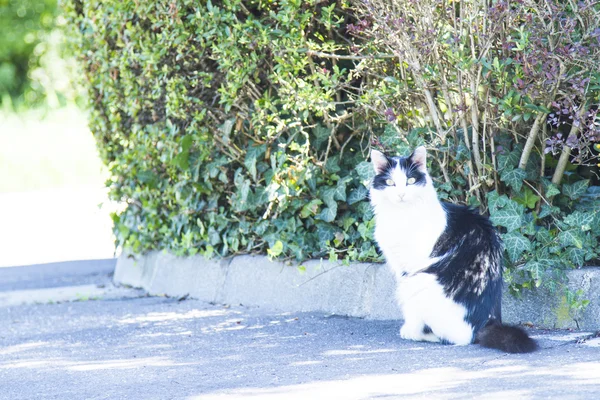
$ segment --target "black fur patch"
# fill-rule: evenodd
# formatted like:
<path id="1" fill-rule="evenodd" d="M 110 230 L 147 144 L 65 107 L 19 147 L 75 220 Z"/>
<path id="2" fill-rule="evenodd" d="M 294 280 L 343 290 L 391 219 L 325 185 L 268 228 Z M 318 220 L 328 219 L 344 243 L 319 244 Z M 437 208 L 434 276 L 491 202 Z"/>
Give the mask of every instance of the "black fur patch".
<path id="1" fill-rule="evenodd" d="M 384 190 L 388 185 L 384 182 L 390 178 L 390 172 L 395 168 L 397 164 L 397 160 L 394 158 L 386 157 L 388 161 L 388 166 L 385 171 L 375 176 L 372 183 L 372 187 L 377 190 Z"/>
<path id="2" fill-rule="evenodd" d="M 373 180 L 372 187 L 377 190 L 384 190 L 388 185 L 384 182 L 391 177 L 390 172 L 398 166 L 406 173 L 407 179 L 414 178 L 416 182 L 412 185 L 424 186 L 426 183 L 426 175 L 418 169 L 418 165 L 412 161 L 410 157 L 386 157 L 388 161 L 388 166 L 385 171 L 375 176 Z"/>
<path id="3" fill-rule="evenodd" d="M 428 334 L 432 333 L 432 332 L 431 328 L 427 325 L 424 325 L 423 330 L 423 334 Z"/>
<path id="4" fill-rule="evenodd" d="M 445 294 L 456 302 L 465 306 L 467 310 L 465 320 L 473 326 L 474 335 L 484 327 L 491 317 L 501 323 L 502 269 L 502 245 L 498 235 L 488 218 L 469 208 L 463 206 L 446 203 L 442 203 L 447 215 L 447 226 L 434 247 L 431 257 L 437 257 L 446 256 L 425 271 L 436 275 L 439 283 L 444 287 Z"/>

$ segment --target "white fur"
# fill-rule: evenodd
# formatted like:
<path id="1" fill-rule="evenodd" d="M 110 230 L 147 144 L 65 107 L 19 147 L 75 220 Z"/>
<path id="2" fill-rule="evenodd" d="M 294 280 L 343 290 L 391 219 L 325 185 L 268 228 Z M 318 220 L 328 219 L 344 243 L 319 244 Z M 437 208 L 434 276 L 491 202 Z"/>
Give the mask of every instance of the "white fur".
<path id="1" fill-rule="evenodd" d="M 375 238 L 397 280 L 397 301 L 403 312 L 405 322 L 400 331 L 401 338 L 415 340 L 438 341 L 442 338 L 454 344 L 465 345 L 471 343 L 473 333 L 472 328 L 464 319 L 467 309 L 446 296 L 443 288 L 432 274 L 421 272 L 437 260 L 430 258 L 435 243 L 446 227 L 446 214 L 439 201 L 430 177 L 426 176 L 427 182 L 425 186 L 407 185 L 407 176 L 401 169 L 395 168 L 390 174 L 396 185 L 380 190 L 371 189 L 371 202 L 374 208 L 376 221 Z M 424 334 L 423 329 L 426 324 L 431 328 L 433 334 Z"/>
<path id="2" fill-rule="evenodd" d="M 412 273 L 425 268 L 431 264 L 429 257 L 437 240 L 446 227 L 446 214 L 438 200 L 429 175 L 426 186 L 406 185 L 407 178 L 403 171 L 397 168 L 390 174 L 397 185 L 381 190 L 371 190 L 371 201 L 374 208 L 376 221 L 375 238 L 394 273 L 398 276 L 404 272 Z"/>
<path id="3" fill-rule="evenodd" d="M 467 312 L 466 308 L 446 296 L 443 288 L 437 281 L 434 275 L 426 273 L 418 273 L 397 281 L 397 300 L 403 312 L 405 322 L 400 331 L 401 338 L 415 340 L 438 341 L 440 337 L 454 344 L 461 345 L 471 344 L 473 333 L 472 327 L 464 319 Z M 423 334 L 424 325 L 431 327 L 433 334 Z"/>

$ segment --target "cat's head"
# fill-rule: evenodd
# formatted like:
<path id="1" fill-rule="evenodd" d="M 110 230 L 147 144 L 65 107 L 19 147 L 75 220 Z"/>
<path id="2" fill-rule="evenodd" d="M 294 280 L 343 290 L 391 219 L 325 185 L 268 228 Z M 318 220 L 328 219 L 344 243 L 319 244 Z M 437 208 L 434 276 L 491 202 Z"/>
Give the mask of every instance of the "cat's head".
<path id="1" fill-rule="evenodd" d="M 371 203 L 375 206 L 390 206 L 407 207 L 437 201 L 437 196 L 431 178 L 427 172 L 426 161 L 426 148 L 420 145 L 409 157 L 390 157 L 376 150 L 371 151 L 371 162 L 376 174 L 373 180 L 370 191 Z"/>

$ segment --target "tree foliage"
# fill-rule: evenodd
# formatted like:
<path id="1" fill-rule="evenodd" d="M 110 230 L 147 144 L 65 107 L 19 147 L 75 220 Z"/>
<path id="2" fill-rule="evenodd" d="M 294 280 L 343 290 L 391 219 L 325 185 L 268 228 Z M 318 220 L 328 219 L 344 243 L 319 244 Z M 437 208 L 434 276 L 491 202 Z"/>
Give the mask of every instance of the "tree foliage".
<path id="1" fill-rule="evenodd" d="M 0 101 L 3 96 L 17 97 L 25 93 L 30 86 L 29 72 L 39 65 L 41 51 L 36 51 L 36 46 L 45 39 L 55 25 L 55 17 L 57 13 L 57 0 L 0 0 Z"/>

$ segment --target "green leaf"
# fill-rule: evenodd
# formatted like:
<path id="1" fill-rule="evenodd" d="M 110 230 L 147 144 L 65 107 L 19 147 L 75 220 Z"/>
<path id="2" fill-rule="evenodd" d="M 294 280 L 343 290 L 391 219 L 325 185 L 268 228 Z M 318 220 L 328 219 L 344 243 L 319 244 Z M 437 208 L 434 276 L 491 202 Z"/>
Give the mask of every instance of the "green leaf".
<path id="1" fill-rule="evenodd" d="M 277 240 L 274 244 L 273 246 L 268 249 L 267 250 L 268 255 L 273 258 L 278 257 L 283 251 L 283 243 L 279 240 Z"/>
<path id="2" fill-rule="evenodd" d="M 558 238 L 561 245 L 565 247 L 568 246 L 574 246 L 580 250 L 583 246 L 583 241 L 580 236 L 578 229 L 570 229 L 559 233 Z"/>
<path id="3" fill-rule="evenodd" d="M 317 234 L 319 243 L 323 244 L 331 240 L 335 237 L 335 233 L 339 230 L 336 227 L 328 223 L 322 222 L 317 222 Z"/>
<path id="4" fill-rule="evenodd" d="M 245 156 L 244 164 L 248 170 L 252 177 L 255 182 L 257 178 L 257 171 L 256 166 L 258 157 L 259 157 L 265 153 L 266 149 L 265 145 L 259 146 L 254 146 L 250 145 L 247 149 L 246 158 Z"/>
<path id="5" fill-rule="evenodd" d="M 373 208 L 369 202 L 360 202 L 357 207 L 357 211 L 358 215 L 361 215 L 364 221 L 366 221 L 371 220 L 374 216 Z"/>
<path id="6" fill-rule="evenodd" d="M 505 227 L 509 232 L 516 230 L 520 228 L 523 222 L 524 206 L 521 205 L 509 199 L 504 207 L 491 214 L 490 218 L 494 224 Z"/>
<path id="7" fill-rule="evenodd" d="M 528 188 L 525 188 L 523 192 L 522 196 L 517 197 L 516 196 L 515 201 L 525 206 L 530 209 L 534 209 L 537 203 L 540 199 L 540 197 L 534 194 L 533 191 Z"/>
<path id="8" fill-rule="evenodd" d="M 370 182 L 375 175 L 375 172 L 371 163 L 367 161 L 363 161 L 357 165 L 355 169 L 357 172 L 362 182 L 365 186 L 368 186 Z"/>
<path id="9" fill-rule="evenodd" d="M 593 223 L 595 216 L 596 212 L 584 212 L 576 211 L 564 218 L 564 222 L 570 226 L 585 231 L 589 230 L 589 226 Z"/>
<path id="10" fill-rule="evenodd" d="M 174 165 L 180 169 L 184 171 L 189 169 L 190 164 L 189 163 L 189 155 L 190 155 L 188 151 L 183 151 L 177 155 L 171 160 L 171 164 Z"/>
<path id="11" fill-rule="evenodd" d="M 231 118 L 231 119 L 226 120 L 223 124 L 219 126 L 219 130 L 222 134 L 222 136 L 221 137 L 224 143 L 229 143 L 229 137 L 235 124 L 236 119 L 235 118 Z"/>
<path id="12" fill-rule="evenodd" d="M 510 232 L 502 236 L 505 244 L 506 249 L 510 259 L 513 263 L 519 260 L 519 258 L 523 252 L 531 250 L 531 243 L 529 239 L 519 233 L 515 232 Z"/>
<path id="13" fill-rule="evenodd" d="M 368 189 L 364 186 L 361 185 L 356 188 L 350 192 L 347 202 L 351 205 L 360 201 L 364 200 L 368 195 Z"/>
<path id="14" fill-rule="evenodd" d="M 302 207 L 302 209 L 300 213 L 300 217 L 302 218 L 306 218 L 310 216 L 315 216 L 318 211 L 320 205 L 323 204 L 322 200 L 318 199 L 314 199 Z"/>
<path id="15" fill-rule="evenodd" d="M 487 196 L 488 204 L 491 214 L 495 212 L 500 208 L 504 207 L 508 201 L 508 199 L 506 195 L 499 195 L 497 191 L 493 191 L 488 193 Z"/>
<path id="16" fill-rule="evenodd" d="M 510 169 L 514 168 L 518 165 L 520 158 L 520 152 L 514 150 L 509 153 L 499 154 L 498 157 L 498 170 L 503 171 L 506 169 Z"/>
<path id="17" fill-rule="evenodd" d="M 248 199 L 250 192 L 251 183 L 247 178 L 242 184 L 239 189 L 237 199 L 235 203 L 236 210 L 241 211 L 245 211 L 249 208 Z"/>
<path id="18" fill-rule="evenodd" d="M 335 189 L 334 194 L 334 199 L 341 201 L 346 201 L 346 188 L 347 184 L 351 178 L 347 177 L 339 180 Z"/>
<path id="19" fill-rule="evenodd" d="M 330 157 L 327 160 L 325 167 L 327 171 L 331 174 L 335 174 L 341 170 L 341 168 L 339 165 L 339 157 L 337 154 L 336 156 Z"/>
<path id="20" fill-rule="evenodd" d="M 553 240 L 554 236 L 544 227 L 540 227 L 537 231 L 535 235 L 535 239 L 540 243 L 544 245 L 545 245 L 549 243 Z"/>
<path id="21" fill-rule="evenodd" d="M 326 142 L 327 142 L 331 134 L 331 129 L 325 127 L 321 125 L 319 125 L 313 129 L 313 132 L 316 138 L 315 147 L 319 148 L 322 145 Z"/>
<path id="22" fill-rule="evenodd" d="M 576 182 L 572 184 L 567 184 L 563 185 L 562 189 L 564 194 L 568 196 L 571 200 L 575 200 L 579 199 L 582 195 L 586 193 L 587 188 L 589 184 L 589 180 L 582 180 Z"/>
<path id="23" fill-rule="evenodd" d="M 557 186 L 553 184 L 549 184 L 546 189 L 546 197 L 550 198 L 561 193 Z"/>
<path id="24" fill-rule="evenodd" d="M 585 251 L 581 249 L 577 248 L 569 248 L 568 252 L 567 250 L 567 255 L 572 263 L 573 263 L 575 267 L 582 267 L 585 261 Z"/>
<path id="25" fill-rule="evenodd" d="M 144 170 L 137 173 L 137 179 L 142 183 L 146 184 L 150 186 L 154 186 L 155 185 L 158 178 L 158 176 L 153 172 L 149 170 Z"/>
<path id="26" fill-rule="evenodd" d="M 523 180 L 524 180 L 526 176 L 526 172 L 520 168 L 516 168 L 511 170 L 504 170 L 501 174 L 501 181 L 505 182 L 510 186 L 518 193 L 521 189 L 523 184 Z"/>
<path id="27" fill-rule="evenodd" d="M 337 203 L 334 198 L 336 194 L 336 188 L 328 187 L 322 191 L 321 198 L 327 206 L 331 208 L 336 207 L 337 209 Z"/>
<path id="28" fill-rule="evenodd" d="M 540 212 L 538 216 L 540 219 L 550 215 L 554 215 L 559 214 L 560 210 L 558 207 L 553 206 L 549 206 L 546 204 L 542 204 Z"/>
<path id="29" fill-rule="evenodd" d="M 537 261 L 530 261 L 525 265 L 524 269 L 529 272 L 532 278 L 534 279 L 536 287 L 539 287 L 541 283 L 542 278 L 545 271 L 545 268 L 543 264 Z"/>
<path id="30" fill-rule="evenodd" d="M 337 214 L 337 203 L 336 205 L 332 207 L 328 207 L 324 208 L 321 212 L 317 217 L 317 218 L 326 222 L 330 222 L 334 221 Z"/>

